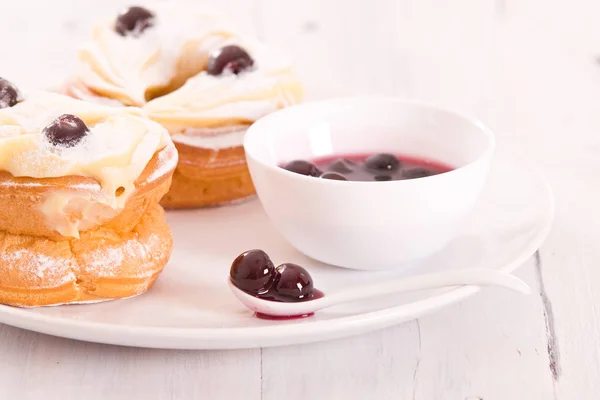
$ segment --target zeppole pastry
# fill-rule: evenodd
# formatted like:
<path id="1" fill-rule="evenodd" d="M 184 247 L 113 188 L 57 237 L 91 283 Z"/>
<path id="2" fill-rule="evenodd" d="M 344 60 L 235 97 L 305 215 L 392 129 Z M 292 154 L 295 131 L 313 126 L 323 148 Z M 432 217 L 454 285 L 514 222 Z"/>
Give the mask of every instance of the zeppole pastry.
<path id="1" fill-rule="evenodd" d="M 248 127 L 260 117 L 302 100 L 302 89 L 292 70 L 290 62 L 258 41 L 239 34 L 235 26 L 222 14 L 204 9 L 195 9 L 170 3 L 147 8 L 131 7 L 112 19 L 99 24 L 94 28 L 92 40 L 79 53 L 79 73 L 65 88 L 66 94 L 80 99 L 101 103 L 143 107 L 150 117 L 168 129 L 179 152 L 180 161 L 174 174 L 171 190 L 162 200 L 164 207 L 181 208 L 216 205 L 230 202 L 255 194 L 245 161 L 243 138 Z"/>
<path id="2" fill-rule="evenodd" d="M 154 282 L 171 256 L 172 238 L 159 201 L 168 190 L 177 161 L 177 153 L 167 132 L 162 126 L 146 118 L 144 112 L 138 108 L 105 106 L 81 101 L 57 94 L 41 92 L 30 93 L 23 97 L 9 81 L 0 79 L 0 219 L 0 303 L 18 306 L 35 306 L 90 302 L 129 297 L 145 292 Z"/>

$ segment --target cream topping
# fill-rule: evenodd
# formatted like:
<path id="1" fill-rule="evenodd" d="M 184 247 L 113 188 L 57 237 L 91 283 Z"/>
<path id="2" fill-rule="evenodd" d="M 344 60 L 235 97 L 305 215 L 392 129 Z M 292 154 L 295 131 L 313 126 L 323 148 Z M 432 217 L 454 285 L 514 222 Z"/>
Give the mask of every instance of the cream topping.
<path id="1" fill-rule="evenodd" d="M 156 152 L 172 143 L 169 136 L 162 126 L 146 118 L 141 109 L 105 106 L 89 103 L 52 93 L 35 92 L 13 107 L 0 109 L 0 169 L 18 177 L 47 178 L 73 175 L 94 178 L 100 185 L 101 189 L 92 203 L 84 199 L 74 199 L 72 194 L 53 193 L 41 207 L 43 212 L 47 215 L 49 224 L 62 234 L 77 237 L 79 229 L 89 228 L 91 218 L 97 222 L 112 217 L 123 208 L 127 199 L 135 189 L 134 184 Z M 73 114 L 82 119 L 90 129 L 82 141 L 71 147 L 56 146 L 50 143 L 41 131 L 61 114 Z M 81 220 L 64 219 L 66 209 L 80 208 Z M 96 207 L 96 202 L 102 206 Z"/>
<path id="2" fill-rule="evenodd" d="M 159 122 L 177 137 L 176 141 L 183 141 L 181 137 L 190 134 L 189 128 L 212 128 L 240 124 L 250 124 L 264 116 L 284 107 L 300 102 L 302 95 L 302 88 L 293 73 L 289 60 L 273 52 L 257 41 L 236 39 L 227 40 L 225 44 L 236 44 L 246 49 L 255 60 L 255 68 L 237 75 L 229 74 L 214 76 L 202 72 L 187 80 L 183 86 L 174 92 L 150 101 L 144 108 L 151 118 Z M 236 142 L 228 141 L 227 143 L 236 146 L 243 145 L 243 136 L 238 136 Z"/>
<path id="3" fill-rule="evenodd" d="M 118 210 L 112 208 L 105 203 L 103 197 L 98 198 L 90 193 L 85 193 L 78 194 L 71 192 L 66 192 L 57 191 L 49 195 L 41 205 L 40 208 L 46 217 L 47 223 L 63 236 L 79 237 L 79 232 L 94 228 L 113 218 L 118 214 Z"/>
<path id="4" fill-rule="evenodd" d="M 208 59 L 208 51 L 217 43 L 234 34 L 233 24 L 222 14 L 207 8 L 186 7 L 170 3 L 158 3 L 147 8 L 155 14 L 154 25 L 137 36 L 132 35 L 120 36 L 114 29 L 115 16 L 111 19 L 102 22 L 94 27 L 91 42 L 79 51 L 80 68 L 79 77 L 87 86 L 104 95 L 120 100 L 123 104 L 142 106 L 146 100 L 146 93 L 149 89 L 169 86 L 183 74 L 188 74 L 184 79 L 202 70 Z"/>
<path id="5" fill-rule="evenodd" d="M 208 128 L 204 129 L 192 128 L 188 128 L 181 133 L 177 133 L 171 136 L 173 142 L 182 143 L 194 147 L 198 147 L 208 149 L 220 149 L 240 146 L 243 144 L 243 140 L 248 127 L 247 125 L 238 125 L 236 126 L 227 126 L 220 128 Z"/>
<path id="6" fill-rule="evenodd" d="M 201 140 L 193 133 L 188 139 L 189 128 L 198 129 L 212 128 L 233 125 L 247 125 L 280 108 L 299 102 L 302 96 L 302 88 L 293 73 L 291 60 L 256 40 L 241 35 L 229 19 L 214 11 L 169 3 L 148 7 L 156 16 L 155 24 L 138 36 L 122 36 L 114 31 L 114 19 L 102 23 L 95 28 L 92 42 L 80 51 L 80 69 L 79 80 L 92 92 L 75 94 L 87 100 L 95 101 L 98 95 L 118 100 L 124 104 L 143 105 L 151 118 L 165 126 L 177 141 L 200 147 L 219 148 L 243 145 L 243 135 L 233 135 L 228 132 L 224 140 Z M 238 75 L 226 74 L 215 76 L 207 74 L 204 70 L 211 53 L 225 45 L 238 45 L 246 50 L 254 60 L 253 68 Z M 165 87 L 175 90 L 146 102 L 146 94 Z"/>

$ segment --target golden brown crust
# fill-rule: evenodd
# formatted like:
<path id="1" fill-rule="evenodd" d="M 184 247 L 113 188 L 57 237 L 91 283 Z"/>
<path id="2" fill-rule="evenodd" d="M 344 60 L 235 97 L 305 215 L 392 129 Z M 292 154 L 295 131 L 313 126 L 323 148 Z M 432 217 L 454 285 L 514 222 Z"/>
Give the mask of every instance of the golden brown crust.
<path id="1" fill-rule="evenodd" d="M 70 238 L 60 235 L 48 220 L 48 216 L 42 211 L 42 204 L 52 194 L 63 193 L 92 198 L 100 193 L 101 187 L 95 179 L 78 176 L 39 179 L 24 177 L 14 177 L 9 173 L 0 171 L 0 231 L 17 235 L 26 235 L 47 237 L 56 240 L 65 240 Z M 110 220 L 101 222 L 103 226 L 123 232 L 130 231 L 138 222 L 145 210 L 152 204 L 156 204 L 169 189 L 173 169 L 177 155 L 173 146 L 168 146 L 155 154 L 140 176 L 135 182 L 136 190 L 127 201 L 124 209 L 116 216 L 109 215 Z M 81 210 L 73 209 L 73 217 L 78 217 Z M 104 211 L 112 212 L 111 207 L 100 205 Z M 164 164 L 173 161 L 171 167 Z"/>
<path id="2" fill-rule="evenodd" d="M 255 190 L 247 167 L 244 150 L 242 146 L 216 150 L 194 147 L 179 143 L 174 143 L 179 153 L 179 161 L 173 176 L 171 188 L 160 202 L 166 208 L 190 208 L 216 205 L 235 201 L 255 194 Z"/>
<path id="3" fill-rule="evenodd" d="M 164 212 L 159 205 L 153 204 L 148 207 L 130 232 L 118 231 L 110 227 L 103 227 L 82 233 L 81 238 L 57 242 L 51 239 L 21 235 L 16 235 L 0 232 L 0 303 L 25 307 L 96 301 L 129 297 L 143 293 L 150 288 L 169 259 L 172 248 L 172 238 L 164 217 Z"/>

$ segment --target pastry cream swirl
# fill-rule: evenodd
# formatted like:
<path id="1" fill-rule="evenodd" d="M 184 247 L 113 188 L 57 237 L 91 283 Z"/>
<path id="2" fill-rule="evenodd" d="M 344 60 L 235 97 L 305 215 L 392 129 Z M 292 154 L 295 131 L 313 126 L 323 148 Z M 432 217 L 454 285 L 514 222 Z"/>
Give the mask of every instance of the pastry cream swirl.
<path id="1" fill-rule="evenodd" d="M 210 49 L 219 42 L 235 35 L 231 22 L 224 15 L 209 9 L 198 9 L 162 3 L 148 8 L 155 14 L 155 20 L 152 26 L 139 35 L 130 35 L 122 36 L 115 31 L 114 19 L 101 22 L 93 28 L 91 41 L 79 51 L 79 67 L 78 79 L 97 94 L 117 100 L 126 105 L 142 106 L 148 99 L 164 91 L 170 91 L 184 83 L 187 78 L 203 70 L 208 60 Z"/>
<path id="2" fill-rule="evenodd" d="M 229 74 L 214 76 L 202 72 L 191 78 L 179 89 L 171 93 L 153 100 L 146 104 L 144 108 L 151 118 L 161 123 L 173 134 L 182 132 L 187 128 L 214 128 L 231 125 L 248 125 L 265 115 L 300 101 L 302 97 L 302 89 L 286 59 L 276 59 L 263 45 L 253 40 L 227 40 L 225 44 L 236 44 L 248 50 L 254 59 L 256 67 L 239 75 Z"/>
<path id="3" fill-rule="evenodd" d="M 142 110 L 133 108 L 103 106 L 73 99 L 53 93 L 37 92 L 27 96 L 25 100 L 12 107 L 0 109 L 0 170 L 8 172 L 17 177 L 45 178 L 69 176 L 73 175 L 93 178 L 102 186 L 97 198 L 87 200 L 106 206 L 115 211 L 122 209 L 127 199 L 135 189 L 135 182 L 157 151 L 172 143 L 168 134 L 162 126 L 146 118 Z M 63 113 L 75 115 L 87 124 L 89 131 L 82 141 L 71 147 L 56 146 L 49 142 L 42 130 Z M 60 203 L 54 198 L 48 200 L 42 208 L 50 221 L 57 221 L 56 215 L 62 211 L 48 205 Z M 57 231 L 65 235 L 78 237 L 76 225 L 56 226 Z M 67 205 L 68 201 L 62 192 L 62 204 Z"/>
<path id="4" fill-rule="evenodd" d="M 302 89 L 293 72 L 290 60 L 255 40 L 241 35 L 233 24 L 223 15 L 211 10 L 180 6 L 170 3 L 148 8 L 157 16 L 154 25 L 137 36 L 122 36 L 114 31 L 114 21 L 108 21 L 96 26 L 91 43 L 80 51 L 80 71 L 77 81 L 91 91 L 90 102 L 101 96 L 120 101 L 122 104 L 142 106 L 151 118 L 165 126 L 173 136 L 174 140 L 201 147 L 215 147 L 241 145 L 241 131 L 257 119 L 278 109 L 299 102 L 302 97 Z M 253 68 L 238 75 L 228 74 L 213 76 L 206 73 L 205 68 L 211 53 L 231 43 L 244 48 L 254 60 Z M 235 134 L 225 134 L 221 127 L 234 127 Z"/>

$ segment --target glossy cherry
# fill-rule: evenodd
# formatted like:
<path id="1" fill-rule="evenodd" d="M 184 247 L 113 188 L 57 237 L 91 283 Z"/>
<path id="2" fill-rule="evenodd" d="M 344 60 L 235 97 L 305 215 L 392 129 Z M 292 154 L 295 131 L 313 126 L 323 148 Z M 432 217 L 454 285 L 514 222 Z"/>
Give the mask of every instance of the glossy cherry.
<path id="1" fill-rule="evenodd" d="M 17 104 L 19 100 L 20 95 L 18 90 L 15 85 L 6 79 L 0 78 L 0 109 L 5 108 L 11 107 Z"/>
<path id="2" fill-rule="evenodd" d="M 314 291 L 313 280 L 307 270 L 300 266 L 292 263 L 280 264 L 276 269 L 277 273 L 273 286 L 274 293 L 283 301 L 301 301 L 310 297 Z"/>
<path id="3" fill-rule="evenodd" d="M 230 277 L 233 283 L 240 289 L 248 293 L 255 295 L 263 294 L 269 291 L 276 277 L 274 265 L 268 255 L 262 250 L 255 249 L 244 252 L 233 261 L 230 271 Z"/>
<path id="4" fill-rule="evenodd" d="M 242 253 L 233 261 L 230 271 L 231 282 L 239 289 L 251 295 L 265 300 L 281 302 L 300 302 L 323 296 L 322 292 L 314 289 L 312 278 L 306 269 L 292 263 L 282 264 L 275 268 L 269 256 L 263 250 L 255 249 Z"/>
<path id="5" fill-rule="evenodd" d="M 115 24 L 115 31 L 122 36 L 132 35 L 134 36 L 138 36 L 154 24 L 155 14 L 145 8 L 137 6 L 133 6 L 126 9 L 118 15 Z"/>
<path id="6" fill-rule="evenodd" d="M 365 163 L 365 167 L 372 170 L 380 172 L 395 171 L 400 168 L 401 164 L 399 159 L 395 155 L 387 153 L 381 153 L 370 156 L 366 159 Z"/>
<path id="7" fill-rule="evenodd" d="M 251 69 L 254 64 L 254 60 L 250 56 L 243 48 L 235 45 L 228 45 L 217 50 L 210 55 L 206 70 L 208 74 L 216 76 L 226 72 L 232 73 L 237 75 L 244 71 Z"/>
<path id="8" fill-rule="evenodd" d="M 333 155 L 316 158 L 309 161 L 305 160 L 296 160 L 280 166 L 291 171 L 308 176 L 317 176 L 323 179 L 335 179 L 343 181 L 379 182 L 415 179 L 435 175 L 451 171 L 452 167 L 436 161 L 412 156 L 397 156 L 385 153 L 373 154 L 358 154 Z"/>
<path id="9" fill-rule="evenodd" d="M 323 179 L 336 180 L 345 181 L 348 179 L 343 175 L 337 172 L 326 172 L 321 175 L 322 180 Z"/>
<path id="10" fill-rule="evenodd" d="M 284 169 L 296 173 L 307 176 L 318 177 L 322 175 L 322 171 L 318 167 L 312 163 L 304 160 L 294 160 L 284 165 Z"/>
<path id="11" fill-rule="evenodd" d="M 84 121 L 76 116 L 69 114 L 64 114 L 60 116 L 49 125 L 43 129 L 42 133 L 45 135 L 49 142 L 56 146 L 68 147 L 72 147 L 79 143 L 87 134 L 89 130 Z"/>
<path id="12" fill-rule="evenodd" d="M 341 158 L 334 161 L 330 164 L 329 165 L 328 170 L 335 172 L 341 173 L 342 174 L 352 172 L 357 166 L 358 165 L 354 162 L 346 159 Z"/>
<path id="13" fill-rule="evenodd" d="M 402 170 L 402 175 L 407 179 L 413 179 L 426 177 L 434 175 L 435 173 L 429 169 L 421 167 L 414 167 L 416 168 L 407 169 L 403 171 Z"/>

